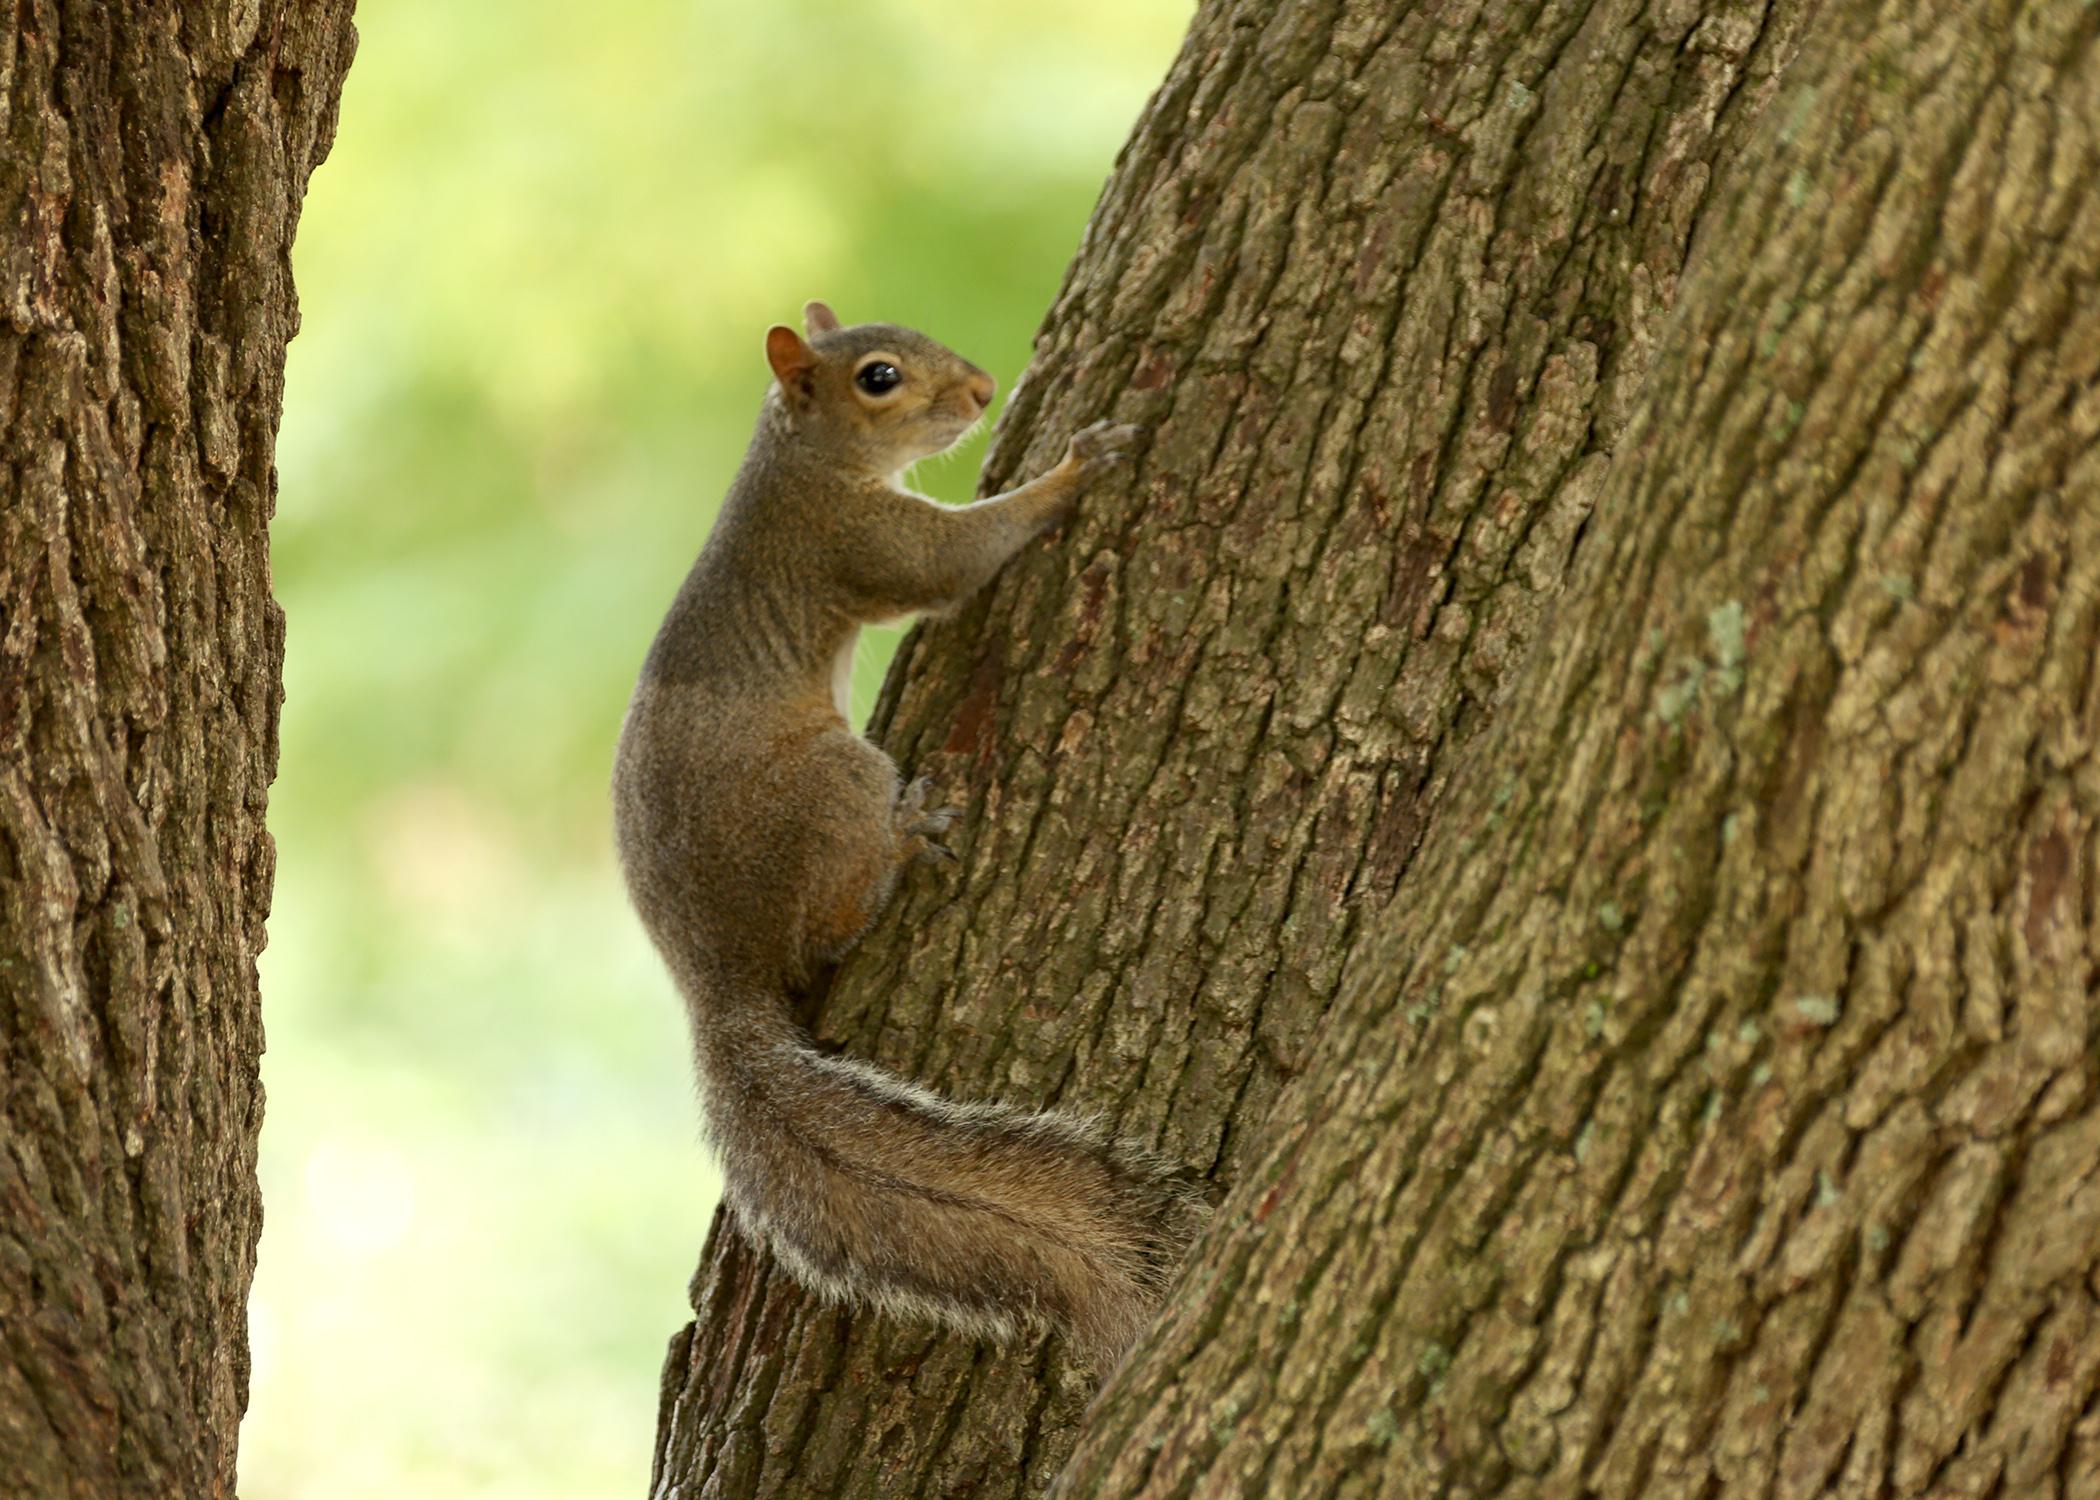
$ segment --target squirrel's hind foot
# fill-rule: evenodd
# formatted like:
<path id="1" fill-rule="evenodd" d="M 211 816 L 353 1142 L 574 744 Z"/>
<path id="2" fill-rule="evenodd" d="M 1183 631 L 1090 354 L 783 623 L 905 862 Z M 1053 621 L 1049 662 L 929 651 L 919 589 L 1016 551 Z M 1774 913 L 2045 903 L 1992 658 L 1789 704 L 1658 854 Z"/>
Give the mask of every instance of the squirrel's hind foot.
<path id="1" fill-rule="evenodd" d="M 913 780 L 900 794 L 892 820 L 906 861 L 955 864 L 958 859 L 952 849 L 937 839 L 959 822 L 963 814 L 960 808 L 950 805 L 926 810 L 925 803 L 932 790 L 931 778 L 922 776 Z"/>

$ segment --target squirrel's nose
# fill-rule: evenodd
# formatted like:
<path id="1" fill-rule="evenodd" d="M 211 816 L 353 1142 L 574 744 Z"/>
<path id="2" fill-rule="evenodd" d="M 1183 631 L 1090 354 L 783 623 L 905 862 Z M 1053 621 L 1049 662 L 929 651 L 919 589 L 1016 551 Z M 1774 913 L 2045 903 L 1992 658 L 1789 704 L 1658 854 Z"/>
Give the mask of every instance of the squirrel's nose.
<path id="1" fill-rule="evenodd" d="M 981 408 L 988 408 L 992 401 L 996 387 L 994 379 L 985 372 L 978 370 L 973 372 L 967 383 L 967 387 Z"/>

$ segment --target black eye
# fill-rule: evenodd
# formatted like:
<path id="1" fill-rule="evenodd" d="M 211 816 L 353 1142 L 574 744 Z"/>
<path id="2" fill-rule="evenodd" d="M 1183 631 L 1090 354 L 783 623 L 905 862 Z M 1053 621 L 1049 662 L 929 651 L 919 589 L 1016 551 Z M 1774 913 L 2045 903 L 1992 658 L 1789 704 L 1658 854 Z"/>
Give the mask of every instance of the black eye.
<path id="1" fill-rule="evenodd" d="M 902 380 L 901 372 L 892 364 L 877 360 L 864 365 L 856 372 L 855 379 L 861 389 L 872 395 L 882 395 L 894 389 Z"/>

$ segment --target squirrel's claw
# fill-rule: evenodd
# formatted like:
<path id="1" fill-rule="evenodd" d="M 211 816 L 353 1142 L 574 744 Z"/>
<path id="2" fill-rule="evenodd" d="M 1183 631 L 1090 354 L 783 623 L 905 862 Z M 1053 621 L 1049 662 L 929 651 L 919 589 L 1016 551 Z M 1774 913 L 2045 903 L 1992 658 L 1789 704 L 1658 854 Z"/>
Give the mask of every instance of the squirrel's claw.
<path id="1" fill-rule="evenodd" d="M 1136 424 L 1120 424 L 1103 421 L 1094 423 L 1073 435 L 1068 444 L 1068 461 L 1079 466 L 1083 480 L 1090 480 L 1129 460 L 1128 448 L 1144 431 Z"/>
<path id="2" fill-rule="evenodd" d="M 962 810 L 952 806 L 945 806 L 917 816 L 907 825 L 907 832 L 926 834 L 944 833 L 962 818 Z"/>
<path id="3" fill-rule="evenodd" d="M 913 780 L 899 795 L 893 824 L 911 851 L 911 857 L 928 862 L 956 863 L 958 858 L 953 851 L 933 837 L 945 833 L 959 822 L 963 815 L 962 809 L 951 805 L 927 810 L 924 805 L 933 788 L 930 778 L 922 776 Z"/>
<path id="4" fill-rule="evenodd" d="M 947 846 L 922 836 L 918 836 L 915 857 L 924 863 L 958 864 L 958 856 Z"/>

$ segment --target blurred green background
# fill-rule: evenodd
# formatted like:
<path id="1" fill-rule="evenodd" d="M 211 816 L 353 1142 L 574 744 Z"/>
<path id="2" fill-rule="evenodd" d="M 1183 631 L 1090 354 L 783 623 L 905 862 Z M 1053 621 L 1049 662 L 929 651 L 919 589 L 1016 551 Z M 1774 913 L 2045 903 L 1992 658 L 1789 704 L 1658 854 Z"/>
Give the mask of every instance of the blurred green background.
<path id="1" fill-rule="evenodd" d="M 289 634 L 281 766 L 270 813 L 281 856 L 263 981 L 269 1042 L 261 1166 L 267 1214 L 253 1303 L 254 1379 L 240 1462 L 246 1500 L 637 1497 L 644 1492 L 663 1342 L 688 1315 L 683 1296 L 712 1207 L 678 1004 L 624 906 L 610 858 L 606 787 L 611 745 L 639 659 L 740 455 L 764 388 L 761 331 L 821 295 L 852 321 L 877 317 L 922 326 L 1013 383 L 1118 146 L 1178 45 L 1191 0 L 1076 0 L 998 7 L 958 0 L 733 5 L 716 0 L 364 0 L 335 153 L 315 177 L 296 242 L 304 329 L 291 348 L 274 558 Z M 949 499 L 970 490 L 976 449 L 921 478 Z M 871 705 L 889 643 L 863 648 L 855 706 Z"/>

